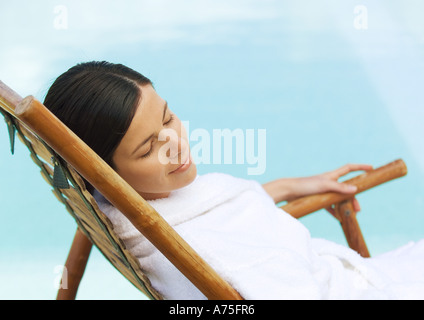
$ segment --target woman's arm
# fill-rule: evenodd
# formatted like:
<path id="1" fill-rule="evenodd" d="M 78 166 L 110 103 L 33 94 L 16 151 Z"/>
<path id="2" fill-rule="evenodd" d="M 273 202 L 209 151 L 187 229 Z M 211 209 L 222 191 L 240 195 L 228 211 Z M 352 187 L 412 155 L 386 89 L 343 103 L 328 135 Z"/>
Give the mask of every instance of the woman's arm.
<path id="1" fill-rule="evenodd" d="M 364 164 L 348 164 L 335 170 L 318 175 L 309 177 L 297 178 L 282 178 L 264 184 L 263 187 L 268 194 L 273 198 L 275 203 L 293 200 L 304 196 L 328 192 L 355 193 L 357 187 L 339 182 L 338 181 L 339 178 L 351 172 L 361 170 L 367 171 L 372 169 L 372 166 Z M 360 211 L 359 203 L 355 200 L 354 204 L 356 211 Z"/>
<path id="2" fill-rule="evenodd" d="M 272 197 L 275 203 L 277 203 L 285 201 L 289 201 L 299 197 L 295 190 L 299 188 L 298 186 L 303 183 L 301 181 L 302 178 L 279 178 L 281 179 L 274 180 L 270 182 L 263 184 L 263 187 L 268 194 Z"/>

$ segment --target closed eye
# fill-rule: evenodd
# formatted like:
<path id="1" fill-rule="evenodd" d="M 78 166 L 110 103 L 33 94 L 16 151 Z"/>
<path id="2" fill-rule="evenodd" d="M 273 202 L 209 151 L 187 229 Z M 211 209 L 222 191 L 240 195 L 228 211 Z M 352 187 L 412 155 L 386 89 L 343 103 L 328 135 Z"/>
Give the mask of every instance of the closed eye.
<path id="1" fill-rule="evenodd" d="M 150 154 L 151 156 L 151 154 L 153 150 L 153 146 L 151 146 L 150 150 L 145 154 L 140 157 L 143 158 L 147 158 Z"/>
<path id="2" fill-rule="evenodd" d="M 164 125 L 169 125 L 174 119 L 174 115 L 172 114 L 171 114 L 170 118 L 166 123 L 165 121 Z"/>
<path id="3" fill-rule="evenodd" d="M 152 145 L 149 151 L 145 154 L 140 157 L 142 158 L 146 158 L 151 155 L 151 154 L 153 150 L 153 145 Z M 171 124 L 174 119 L 174 115 L 172 114 L 171 113 L 170 119 L 164 123 L 164 125 L 168 125 Z"/>

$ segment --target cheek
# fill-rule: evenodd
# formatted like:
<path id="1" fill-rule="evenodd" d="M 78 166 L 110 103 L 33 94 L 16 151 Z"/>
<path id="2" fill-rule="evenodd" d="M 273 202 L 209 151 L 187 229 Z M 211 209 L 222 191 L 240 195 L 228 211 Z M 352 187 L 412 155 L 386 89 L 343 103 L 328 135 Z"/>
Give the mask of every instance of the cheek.
<path id="1" fill-rule="evenodd" d="M 157 156 L 154 152 L 149 159 L 142 159 L 134 161 L 130 164 L 129 163 L 122 169 L 118 171 L 118 172 L 123 179 L 132 186 L 135 190 L 145 192 L 151 191 L 160 188 L 160 186 L 163 181 L 166 171 L 164 166 L 159 163 L 156 158 Z"/>

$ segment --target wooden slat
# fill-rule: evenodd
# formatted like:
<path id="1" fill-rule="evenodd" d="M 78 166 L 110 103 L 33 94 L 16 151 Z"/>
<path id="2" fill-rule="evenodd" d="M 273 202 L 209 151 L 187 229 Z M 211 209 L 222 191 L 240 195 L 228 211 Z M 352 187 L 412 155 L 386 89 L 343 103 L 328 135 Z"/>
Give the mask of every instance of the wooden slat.
<path id="1" fill-rule="evenodd" d="M 337 217 L 340 222 L 350 249 L 351 248 L 360 254 L 362 257 L 369 258 L 370 254 L 357 220 L 356 217 L 356 212 L 352 202 L 352 198 L 341 202 L 335 205 L 335 212 Z"/>
<path id="2" fill-rule="evenodd" d="M 20 128 L 19 129 L 24 136 L 25 137 L 21 137 L 21 135 L 18 135 L 19 139 L 25 144 L 29 142 L 34 150 L 38 157 L 51 165 L 53 165 L 51 158 L 51 156 L 52 156 L 50 152 L 38 138 L 29 130 L 23 125 L 18 124 L 16 125 Z M 24 139 L 28 140 L 27 141 L 27 142 L 23 140 Z"/>
<path id="3" fill-rule="evenodd" d="M 69 173 L 75 183 L 74 187 L 79 189 L 88 204 L 87 206 L 74 188 L 64 191 L 65 190 L 53 189 L 53 193 L 58 200 L 66 205 L 66 208 L 79 225 L 85 228 L 85 232 L 90 231 L 87 235 L 117 270 L 142 292 L 148 296 L 158 300 L 162 299 L 161 295 L 156 292 L 152 287 L 149 280 L 143 272 L 138 260 L 125 247 L 122 241 L 114 231 L 112 224 L 99 208 L 93 197 L 86 189 L 83 181 L 80 176 L 72 167 L 68 166 Z M 35 164 L 41 168 L 41 174 L 48 184 L 52 185 L 53 167 L 51 159 L 52 155 L 49 149 L 39 139 L 36 135 L 21 122 L 15 119 L 15 124 L 18 130 L 20 140 L 30 149 L 30 155 Z M 15 106 L 23 99 L 0 81 L 0 107 L 16 118 L 15 111 Z"/>
<path id="4" fill-rule="evenodd" d="M 6 85 L 1 81 L 0 82 L 0 107 L 1 107 L 7 111 L 13 116 L 14 116 L 14 111 L 15 107 L 19 104 L 22 99 L 17 93 L 12 90 Z"/>
<path id="5" fill-rule="evenodd" d="M 331 192 L 308 196 L 292 201 L 281 207 L 282 209 L 296 218 L 302 217 L 308 214 L 327 207 L 345 200 L 349 199 L 358 194 L 376 186 L 397 178 L 407 175 L 407 167 L 402 159 L 398 159 L 388 164 L 367 172 L 344 182 L 343 183 L 354 185 L 358 188 L 356 194 L 346 194 Z"/>
<path id="6" fill-rule="evenodd" d="M 66 279 L 67 286 L 59 289 L 57 300 L 74 300 L 76 296 L 78 287 L 81 280 L 92 248 L 92 244 L 85 234 L 79 230 L 77 230 L 72 246 L 65 265 L 66 269 L 66 273 L 62 279 Z"/>
<path id="7" fill-rule="evenodd" d="M 152 207 L 111 168 L 80 139 L 57 119 L 50 111 L 34 98 L 30 96 L 21 101 L 15 110 L 16 116 L 58 153 L 61 157 L 77 170 L 86 179 L 120 211 L 125 215 L 134 226 L 160 251 L 209 299 L 241 299 L 240 295 L 209 266 L 179 235 Z"/>

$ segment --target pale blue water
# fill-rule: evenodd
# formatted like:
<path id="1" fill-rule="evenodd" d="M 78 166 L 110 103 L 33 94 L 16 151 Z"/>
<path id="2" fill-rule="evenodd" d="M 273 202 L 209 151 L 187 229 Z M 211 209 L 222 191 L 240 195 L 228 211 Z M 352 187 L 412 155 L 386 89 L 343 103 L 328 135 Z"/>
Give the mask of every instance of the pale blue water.
<path id="1" fill-rule="evenodd" d="M 165 5 L 161 12 L 165 17 L 157 23 L 158 33 L 153 39 L 139 23 L 117 24 L 108 29 L 101 17 L 111 15 L 114 10 L 112 5 L 96 10 L 88 6 L 81 15 L 78 2 L 68 2 L 69 28 L 62 31 L 52 28 L 54 2 L 33 8 L 29 2 L 17 0 L 16 4 L 0 4 L 0 10 L 12 10 L 23 17 L 18 23 L 31 25 L 32 10 L 39 10 L 39 17 L 48 20 L 30 29 L 10 23 L 1 36 L 7 45 L 0 63 L 0 79 L 23 95 L 33 94 L 41 100 L 53 79 L 76 62 L 103 59 L 126 64 L 152 78 L 156 88 L 182 120 L 190 121 L 190 132 L 201 127 L 211 133 L 213 129 L 266 129 L 266 171 L 260 176 L 248 176 L 247 169 L 251 165 L 198 165 L 199 173 L 219 171 L 262 182 L 286 176 L 307 176 L 331 170 L 347 163 L 368 163 L 378 167 L 398 158 L 404 159 L 409 169 L 408 176 L 358 196 L 363 209 L 358 217 L 370 251 L 374 255 L 424 237 L 424 151 L 422 123 L 423 113 L 422 75 L 424 70 L 424 26 L 416 14 L 423 6 L 402 1 L 388 1 L 368 6 L 368 29 L 358 31 L 354 26 L 354 1 L 341 5 L 331 1 L 320 2 L 301 1 L 295 7 L 288 2 L 267 1 L 263 6 L 252 0 L 246 4 L 236 1 L 215 3 L 215 10 L 199 5 L 192 10 L 168 12 Z M 58 275 L 54 268 L 64 263 L 76 227 L 64 208 L 55 199 L 22 145 L 18 142 L 14 156 L 10 156 L 6 126 L 0 126 L 0 216 L 0 299 L 55 299 L 54 282 Z M 98 252 L 94 251 L 80 289 L 78 298 L 139 299 L 143 297 L 104 260 Z M 322 237 L 345 244 L 339 223 L 322 211 L 302 220 L 315 237 Z M 129 5 L 120 12 L 135 18 Z M 33 34 L 38 34 L 38 42 L 31 39 Z M 139 11 L 143 5 L 132 3 Z M 205 18 L 198 21 L 196 15 Z"/>

